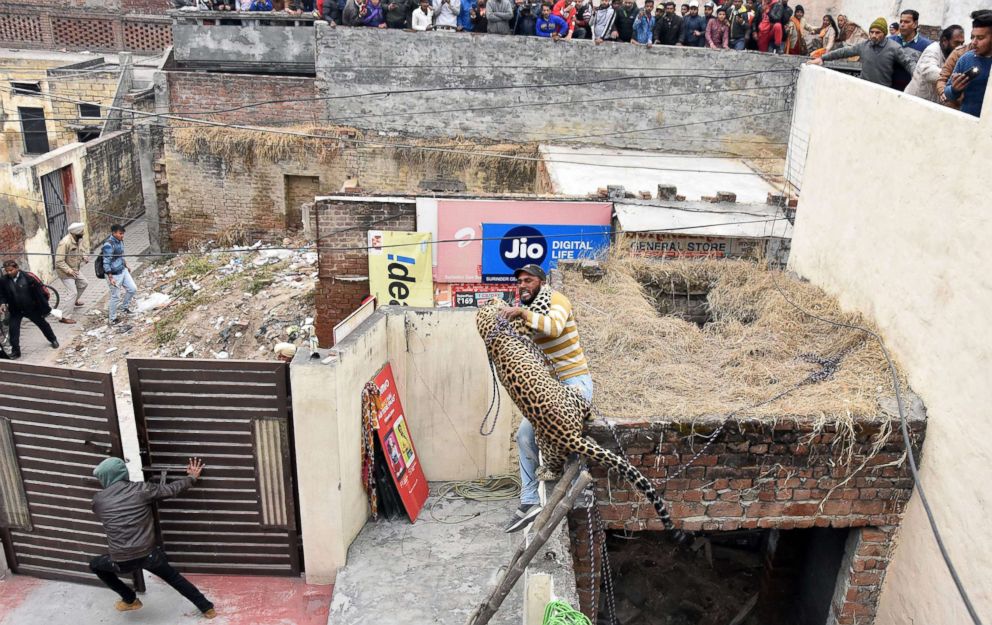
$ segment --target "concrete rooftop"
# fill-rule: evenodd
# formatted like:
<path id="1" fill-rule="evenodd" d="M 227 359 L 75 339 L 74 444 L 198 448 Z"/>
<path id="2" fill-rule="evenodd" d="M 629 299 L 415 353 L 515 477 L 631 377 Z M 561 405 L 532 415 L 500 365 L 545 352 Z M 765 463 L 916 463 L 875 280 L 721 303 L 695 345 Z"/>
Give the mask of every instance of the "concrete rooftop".
<path id="1" fill-rule="evenodd" d="M 368 522 L 349 549 L 347 566 L 337 576 L 328 625 L 426 625 L 435 623 L 462 624 L 489 593 L 522 538 L 524 533 L 506 534 L 502 528 L 517 506 L 518 501 L 479 502 L 464 500 L 443 500 L 431 514 L 436 497 L 431 496 L 414 525 L 405 516 L 393 521 Z M 522 620 L 522 579 L 510 594 L 492 621 L 492 625 L 518 625 Z"/>
<path id="2" fill-rule="evenodd" d="M 649 191 L 656 194 L 658 184 L 675 185 L 686 200 L 698 200 L 704 196 L 714 196 L 719 190 L 737 193 L 737 201 L 743 203 L 765 203 L 768 192 L 776 192 L 775 188 L 739 158 L 702 157 L 656 152 L 588 147 L 555 146 L 541 145 L 540 150 L 555 192 L 560 195 L 583 196 L 609 185 L 623 185 L 628 192 Z"/>

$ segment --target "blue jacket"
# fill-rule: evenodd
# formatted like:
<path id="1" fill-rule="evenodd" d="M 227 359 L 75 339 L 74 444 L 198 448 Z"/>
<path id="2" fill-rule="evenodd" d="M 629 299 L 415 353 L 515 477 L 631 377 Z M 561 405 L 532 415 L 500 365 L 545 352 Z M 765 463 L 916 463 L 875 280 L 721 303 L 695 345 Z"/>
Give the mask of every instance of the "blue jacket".
<path id="1" fill-rule="evenodd" d="M 682 34 L 680 41 L 684 46 L 705 47 L 705 41 L 706 19 L 702 16 L 698 16 L 694 17 L 690 15 L 683 19 Z M 693 31 L 698 31 L 701 33 L 698 37 L 693 35 Z"/>
<path id="2" fill-rule="evenodd" d="M 477 9 L 477 0 L 462 0 L 460 4 L 460 11 L 457 17 L 457 22 L 463 31 L 470 32 L 474 30 L 474 26 L 473 21 L 470 16 L 470 11 L 473 9 Z"/>
<path id="3" fill-rule="evenodd" d="M 111 235 L 105 242 L 102 248 L 102 253 L 103 257 L 102 261 L 105 274 L 110 275 L 118 275 L 125 270 L 124 249 L 124 243 Z"/>
<path id="4" fill-rule="evenodd" d="M 963 93 L 964 97 L 962 101 L 961 111 L 977 117 L 981 115 L 985 95 L 992 67 L 992 57 L 978 57 L 974 51 L 969 51 L 959 59 L 953 70 L 953 74 L 962 73 L 974 67 L 978 67 L 980 71 L 979 75 L 968 83 Z M 948 100 L 958 100 L 963 94 L 953 89 L 952 82 L 948 80 L 944 92 Z"/>
<path id="5" fill-rule="evenodd" d="M 656 20 L 653 15 L 647 16 L 643 16 L 639 15 L 635 20 L 633 26 L 633 37 L 636 42 L 642 44 L 649 44 L 653 42 L 653 36 Z"/>
<path id="6" fill-rule="evenodd" d="M 914 49 L 915 53 L 910 52 L 914 61 L 918 61 L 920 54 L 933 42 L 919 34 L 912 42 L 904 42 L 901 36 L 897 34 L 888 38 L 904 48 Z M 893 75 L 893 87 L 903 92 L 912 80 L 912 73 L 901 66 L 897 66 L 894 70 Z"/>
<path id="7" fill-rule="evenodd" d="M 568 25 L 566 21 L 559 16 L 551 14 L 547 20 L 539 16 L 537 19 L 535 30 L 536 35 L 540 37 L 551 37 L 552 33 L 556 31 L 562 38 L 568 34 Z"/>

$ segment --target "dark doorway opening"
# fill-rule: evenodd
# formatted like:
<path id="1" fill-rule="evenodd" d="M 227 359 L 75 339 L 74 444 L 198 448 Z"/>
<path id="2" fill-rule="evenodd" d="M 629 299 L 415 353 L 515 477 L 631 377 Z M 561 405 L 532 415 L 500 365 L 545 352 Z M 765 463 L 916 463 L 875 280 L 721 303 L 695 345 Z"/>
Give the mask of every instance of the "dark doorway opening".
<path id="1" fill-rule="evenodd" d="M 640 532 L 625 536 L 618 534 L 608 535 L 607 541 L 614 580 L 614 602 L 618 624 L 623 625 L 816 625 L 826 624 L 843 557 L 848 531 L 825 528 L 794 530 L 752 530 L 703 534 L 693 549 L 676 549 L 663 532 Z M 600 622 L 609 622 L 609 596 L 605 584 L 601 589 Z"/>

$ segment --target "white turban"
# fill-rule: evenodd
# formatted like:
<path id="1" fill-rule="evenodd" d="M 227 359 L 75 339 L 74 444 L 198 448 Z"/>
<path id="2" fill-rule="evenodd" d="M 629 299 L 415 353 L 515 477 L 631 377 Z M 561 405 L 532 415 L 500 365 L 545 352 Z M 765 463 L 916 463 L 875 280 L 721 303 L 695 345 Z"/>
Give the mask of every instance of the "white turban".
<path id="1" fill-rule="evenodd" d="M 84 224 L 78 222 L 74 222 L 68 226 L 68 232 L 75 235 L 82 234 L 85 228 Z"/>

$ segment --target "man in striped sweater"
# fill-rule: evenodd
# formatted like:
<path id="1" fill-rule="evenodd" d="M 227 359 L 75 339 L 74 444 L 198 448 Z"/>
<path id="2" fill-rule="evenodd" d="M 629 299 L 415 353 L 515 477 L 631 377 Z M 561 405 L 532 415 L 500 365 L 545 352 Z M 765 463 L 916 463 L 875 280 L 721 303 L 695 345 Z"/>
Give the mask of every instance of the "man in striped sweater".
<path id="1" fill-rule="evenodd" d="M 593 385 L 587 362 L 580 344 L 577 326 L 570 301 L 565 296 L 546 285 L 546 274 L 539 265 L 529 264 L 517 270 L 515 276 L 518 282 L 518 292 L 522 306 L 503 309 L 500 314 L 509 320 L 521 318 L 533 332 L 533 339 L 553 364 L 557 375 L 563 384 L 575 387 L 588 401 L 592 401 Z M 504 530 L 509 533 L 518 531 L 531 524 L 541 510 L 538 488 L 537 470 L 539 466 L 539 455 L 533 426 L 524 418 L 516 435 L 519 452 L 520 474 L 522 486 L 521 504 Z"/>

